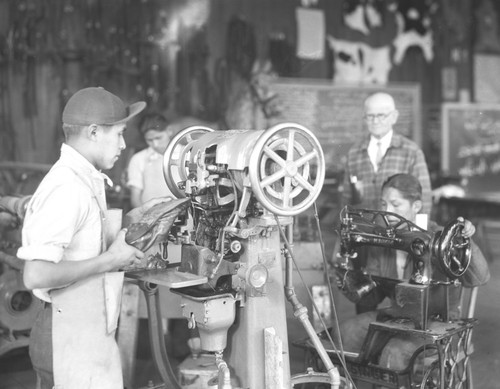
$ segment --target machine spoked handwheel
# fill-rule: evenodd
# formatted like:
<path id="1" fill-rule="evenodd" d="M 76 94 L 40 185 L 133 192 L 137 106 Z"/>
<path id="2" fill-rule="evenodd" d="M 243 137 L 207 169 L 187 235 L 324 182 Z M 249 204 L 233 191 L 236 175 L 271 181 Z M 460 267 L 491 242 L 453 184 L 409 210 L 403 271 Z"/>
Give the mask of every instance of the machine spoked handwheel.
<path id="1" fill-rule="evenodd" d="M 424 389 L 438 389 L 440 386 L 440 367 L 437 346 L 427 344 L 420 347 L 413 353 L 409 363 L 409 379 L 411 384 L 411 388 Z"/>
<path id="2" fill-rule="evenodd" d="M 179 186 L 179 184 L 185 183 L 188 177 L 188 167 L 185 165 L 188 163 L 193 143 L 206 133 L 215 131 L 211 128 L 197 125 L 186 128 L 177 134 L 170 142 L 164 154 L 163 161 L 163 171 L 165 180 L 170 191 L 178 198 L 186 197 L 185 193 Z"/>
<path id="3" fill-rule="evenodd" d="M 281 123 L 264 132 L 257 141 L 250 157 L 249 164 L 249 176 L 255 196 L 266 209 L 280 216 L 294 216 L 304 211 L 316 200 L 324 183 L 325 169 L 325 159 L 320 143 L 311 131 L 303 126 L 293 123 Z"/>
<path id="4" fill-rule="evenodd" d="M 464 222 L 463 218 L 459 218 L 452 222 L 445 227 L 435 243 L 434 251 L 437 256 L 439 264 L 444 273 L 451 279 L 455 279 L 463 275 L 469 266 L 471 259 L 470 239 L 463 236 L 462 231 L 464 226 Z"/>
<path id="5" fill-rule="evenodd" d="M 439 370 L 440 370 L 438 361 L 434 361 L 432 365 L 428 367 L 426 371 L 424 372 L 422 381 L 420 384 L 419 389 L 437 389 L 441 388 Z"/>

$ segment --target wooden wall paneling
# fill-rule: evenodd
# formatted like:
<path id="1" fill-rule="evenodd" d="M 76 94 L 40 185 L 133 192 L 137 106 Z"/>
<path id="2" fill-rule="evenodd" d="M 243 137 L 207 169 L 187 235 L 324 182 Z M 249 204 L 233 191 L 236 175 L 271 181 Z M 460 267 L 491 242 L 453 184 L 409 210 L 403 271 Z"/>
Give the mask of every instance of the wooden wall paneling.
<path id="1" fill-rule="evenodd" d="M 11 71 L 9 78 L 9 97 L 10 113 L 15 132 L 16 145 L 15 159 L 20 161 L 27 162 L 54 163 L 54 156 L 58 154 L 60 134 L 60 90 L 61 80 L 53 67 L 48 63 L 35 66 L 32 70 L 29 89 L 26 85 L 27 80 L 24 72 Z M 30 110 L 27 109 L 27 104 L 32 104 Z M 31 99 L 32 103 L 27 103 L 27 99 Z"/>
<path id="2" fill-rule="evenodd" d="M 294 47 L 295 35 L 295 8 L 299 3 L 285 0 L 225 1 L 211 1 L 211 10 L 207 28 L 207 40 L 210 52 L 207 68 L 208 75 L 215 90 L 214 95 L 218 100 L 221 121 L 225 122 L 224 126 L 244 128 L 260 128 L 263 123 L 262 114 L 252 101 L 247 97 L 240 96 L 252 96 L 249 83 L 251 76 L 251 71 L 244 71 L 240 74 L 241 69 L 250 69 L 253 61 L 259 61 L 259 74 L 264 68 L 264 61 L 269 60 L 269 42 L 271 38 L 279 36 L 289 45 Z M 242 33 L 241 37 L 228 29 L 230 21 L 233 28 Z M 239 64 L 231 61 L 235 57 L 240 58 Z M 253 37 L 253 48 L 250 41 Z M 237 107 L 227 107 L 232 104 Z M 251 65 L 244 65 L 245 61 Z M 255 113 L 250 112 L 255 109 Z"/>
<path id="3" fill-rule="evenodd" d="M 472 100 L 473 84 L 472 71 L 473 64 L 472 41 L 472 27 L 474 22 L 473 5 L 474 0 L 442 0 L 441 3 L 440 23 L 438 27 L 441 33 L 442 38 L 439 42 L 439 50 L 441 53 L 441 68 L 445 72 L 441 74 L 446 77 L 446 72 L 452 72 L 456 78 L 456 86 L 457 90 L 455 96 L 445 93 L 447 89 L 444 89 L 441 95 L 441 101 Z M 442 87 L 446 88 L 446 83 L 443 78 Z"/>
<path id="4" fill-rule="evenodd" d="M 261 60 L 268 59 L 269 42 L 269 38 L 273 36 L 281 36 L 285 39 L 293 46 L 295 43 L 295 8 L 299 3 L 287 0 L 255 0 L 251 1 L 243 0 L 212 0 L 210 14 L 207 26 L 207 40 L 210 51 L 210 56 L 207 68 L 212 78 L 216 72 L 218 63 L 226 57 L 226 47 L 228 22 L 234 17 L 239 17 L 251 25 L 255 31 L 256 49 L 256 57 Z"/>
<path id="5" fill-rule="evenodd" d="M 34 14 L 46 15 L 48 21 L 35 26 L 48 33 L 49 39 L 43 42 L 38 36 L 34 46 L 42 55 L 34 61 L 36 80 L 30 84 L 38 90 L 36 100 L 33 93 L 21 94 L 27 80 L 17 73 L 26 65 L 21 58 L 23 47 L 22 35 L 15 35 L 15 51 L 6 53 L 17 60 L 9 63 L 9 82 L 8 86 L 10 113 L 19 142 L 16 157 L 27 161 L 51 162 L 58 149 L 60 112 L 65 101 L 76 89 L 91 85 L 101 85 L 121 96 L 128 102 L 145 99 L 152 109 L 177 111 L 177 104 L 182 104 L 184 113 L 202 115 L 209 111 L 213 117 L 220 111 L 221 78 L 217 76 L 218 64 L 225 60 L 228 21 L 235 15 L 241 17 L 254 27 L 257 59 L 268 59 L 270 37 L 282 37 L 295 57 L 296 33 L 295 9 L 300 6 L 300 1 L 278 0 L 213 0 L 209 2 L 210 12 L 204 28 L 186 28 L 186 35 L 200 34 L 200 43 L 188 48 L 184 64 L 190 64 L 192 53 L 199 55 L 197 61 L 205 61 L 205 68 L 192 63 L 183 71 L 206 72 L 195 85 L 187 76 L 174 80 L 175 47 L 170 51 L 160 44 L 164 27 L 177 15 L 186 18 L 186 10 L 200 2 L 175 0 L 168 1 L 152 0 L 139 2 L 131 0 L 116 2 L 107 0 L 78 2 L 73 0 L 54 3 L 39 2 L 30 0 L 23 3 L 35 8 Z M 428 64 L 418 49 L 411 48 L 401 64 L 394 67 L 389 76 L 389 82 L 420 82 L 423 104 L 439 104 L 442 99 L 442 67 L 454 68 L 458 90 L 469 90 L 471 83 L 470 45 L 472 16 L 470 11 L 472 0 L 442 0 L 431 3 L 439 5 L 433 22 L 435 46 L 435 59 Z M 390 44 L 396 33 L 397 26 L 388 5 L 411 0 L 375 3 L 383 5 L 383 26 L 373 28 L 369 36 L 346 26 L 341 17 L 346 2 L 319 0 L 315 7 L 324 11 L 327 33 L 342 39 L 365 42 L 374 47 Z M 30 22 L 27 12 L 19 9 L 16 2 L 0 1 L 0 38 Z M 300 61 L 294 57 L 295 64 L 289 77 L 305 77 L 324 79 L 329 82 L 332 71 L 331 59 L 327 56 L 321 61 Z M 26 101 L 37 101 L 37 115 L 26 115 Z M 137 143 L 136 123 L 132 123 L 126 142 Z M 3 54 L 8 48 L 0 46 L 0 65 L 7 56 Z M 31 136 L 30 126 L 36 128 L 37 139 Z M 56 47 L 55 58 L 45 55 Z M 37 143 L 50 142 L 39 149 Z M 424 122 L 423 129 L 426 140 L 426 126 Z M 183 44 L 191 45 L 188 38 Z"/>
<path id="6" fill-rule="evenodd" d="M 7 92 L 8 86 L 8 61 L 6 45 L 6 40 L 9 29 L 8 23 L 10 19 L 10 12 L 9 3 L 4 0 L 0 2 L 0 160 L 14 158 L 14 133 L 11 119 L 10 118 L 10 109 Z"/>

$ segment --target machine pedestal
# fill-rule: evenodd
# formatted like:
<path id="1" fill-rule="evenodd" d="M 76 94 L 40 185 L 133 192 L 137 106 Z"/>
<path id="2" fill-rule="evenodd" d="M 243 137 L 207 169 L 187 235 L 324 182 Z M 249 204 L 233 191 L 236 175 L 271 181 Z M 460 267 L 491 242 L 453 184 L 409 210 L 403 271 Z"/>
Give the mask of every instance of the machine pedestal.
<path id="1" fill-rule="evenodd" d="M 214 354 L 201 354 L 196 358 L 192 356 L 185 359 L 179 366 L 179 382 L 182 386 L 183 389 L 217 389 L 217 381 L 212 379 L 217 377 L 218 373 Z"/>

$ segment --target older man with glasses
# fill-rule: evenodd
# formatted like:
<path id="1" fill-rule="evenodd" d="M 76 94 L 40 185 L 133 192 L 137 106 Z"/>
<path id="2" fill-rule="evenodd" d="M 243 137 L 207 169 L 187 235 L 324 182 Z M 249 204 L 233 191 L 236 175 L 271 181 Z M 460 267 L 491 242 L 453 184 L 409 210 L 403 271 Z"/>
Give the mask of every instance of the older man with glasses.
<path id="1" fill-rule="evenodd" d="M 353 146 L 348 153 L 345 168 L 343 199 L 343 205 L 348 204 L 361 208 L 378 209 L 382 183 L 389 177 L 398 173 L 406 173 L 415 176 L 419 181 L 423 190 L 423 213 L 431 214 L 432 196 L 430 179 L 428 169 L 423 152 L 417 144 L 403 136 L 394 132 L 393 127 L 399 116 L 393 97 L 386 93 L 377 92 L 369 96 L 364 103 L 364 114 L 363 119 L 369 134 Z"/>
<path id="2" fill-rule="evenodd" d="M 377 92 L 369 96 L 364 103 L 364 114 L 363 119 L 368 130 L 369 134 L 351 147 L 348 153 L 345 167 L 342 206 L 348 204 L 358 208 L 379 209 L 382 184 L 390 177 L 399 173 L 411 174 L 418 179 L 422 188 L 422 199 L 423 205 L 421 213 L 430 214 L 432 205 L 432 195 L 430 179 L 428 169 L 423 152 L 415 142 L 401 135 L 394 132 L 393 127 L 399 116 L 393 97 L 386 93 Z M 361 313 L 366 310 L 360 305 L 356 305 L 356 312 Z M 361 262 L 359 266 L 365 266 Z"/>

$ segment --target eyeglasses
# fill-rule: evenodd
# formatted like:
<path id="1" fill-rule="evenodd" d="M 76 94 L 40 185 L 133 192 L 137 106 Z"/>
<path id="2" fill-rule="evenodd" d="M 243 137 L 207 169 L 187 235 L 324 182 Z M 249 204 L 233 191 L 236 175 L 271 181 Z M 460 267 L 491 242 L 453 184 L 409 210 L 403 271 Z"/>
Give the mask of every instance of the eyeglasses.
<path id="1" fill-rule="evenodd" d="M 384 121 L 395 111 L 392 111 L 387 113 L 373 114 L 366 114 L 363 116 L 364 120 L 369 121 L 375 121 L 376 118 L 379 121 Z"/>

